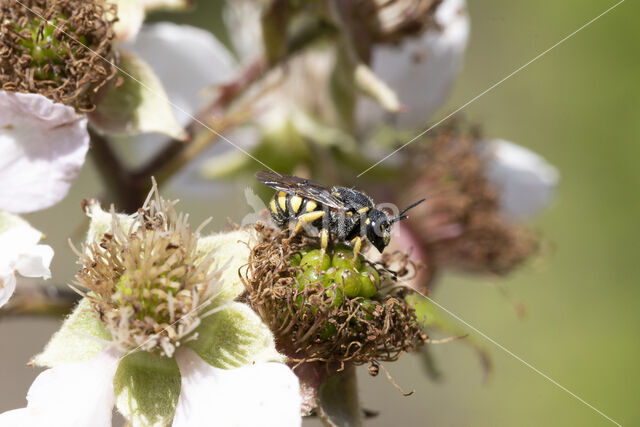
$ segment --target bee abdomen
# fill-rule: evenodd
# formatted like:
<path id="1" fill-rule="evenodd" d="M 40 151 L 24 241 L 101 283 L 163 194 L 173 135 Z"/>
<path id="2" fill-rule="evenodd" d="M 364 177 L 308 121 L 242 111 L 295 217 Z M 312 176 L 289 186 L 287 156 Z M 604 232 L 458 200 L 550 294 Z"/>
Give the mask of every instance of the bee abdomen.
<path id="1" fill-rule="evenodd" d="M 313 212 L 319 208 L 319 204 L 314 201 L 297 195 L 293 195 L 280 191 L 275 194 L 271 200 L 269 206 L 270 213 L 275 223 L 281 227 L 285 225 L 290 221 L 305 213 Z"/>

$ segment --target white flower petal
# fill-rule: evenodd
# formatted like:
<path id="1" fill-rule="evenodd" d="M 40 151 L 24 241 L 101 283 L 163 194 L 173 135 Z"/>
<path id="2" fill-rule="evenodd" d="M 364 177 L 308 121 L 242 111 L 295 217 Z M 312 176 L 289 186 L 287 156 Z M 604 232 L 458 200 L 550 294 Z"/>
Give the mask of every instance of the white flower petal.
<path id="1" fill-rule="evenodd" d="M 16 93 L 0 90 L 0 180 L 3 184 L 0 188 L 0 208 L 13 212 L 28 212 L 48 208 L 64 198 L 84 162 L 89 145 L 89 137 L 86 127 L 86 118 L 75 113 L 74 108 L 53 102 L 41 95 Z"/>
<path id="2" fill-rule="evenodd" d="M 54 253 L 53 249 L 47 245 L 36 245 L 27 252 L 21 254 L 16 263 L 15 268 L 22 276 L 29 277 L 41 277 L 45 279 L 51 279 L 51 273 L 49 267 L 51 263 Z"/>
<path id="3" fill-rule="evenodd" d="M 264 51 L 261 18 L 263 11 L 264 2 L 249 0 L 234 0 L 226 3 L 224 11 L 224 20 L 227 28 L 234 29 L 229 33 L 234 49 L 244 64 L 259 57 Z"/>
<path id="4" fill-rule="evenodd" d="M 16 278 L 12 271 L 5 274 L 0 275 L 0 307 L 2 307 L 10 298 L 13 294 L 15 290 L 16 284 Z"/>
<path id="5" fill-rule="evenodd" d="M 551 200 L 556 186 L 559 180 L 559 172 L 543 158 L 537 154 L 523 147 L 504 140 L 494 140 L 487 143 L 490 157 L 487 169 L 487 177 L 500 191 L 502 210 L 505 214 L 515 219 L 523 219 L 531 217 L 543 209 Z"/>
<path id="6" fill-rule="evenodd" d="M 84 362 L 65 364 L 46 370 L 39 375 L 31 386 L 27 395 L 28 405 L 24 408 L 0 414 L 0 425 L 28 427 L 45 425 L 59 427 L 83 427 L 87 426 L 110 427 L 114 402 L 113 379 L 119 360 L 120 352 L 112 349 L 104 352 L 92 359 Z"/>
<path id="7" fill-rule="evenodd" d="M 152 67 L 162 83 L 172 103 L 178 107 L 173 110 L 180 124 L 186 124 L 192 114 L 202 106 L 205 99 L 202 95 L 202 89 L 225 82 L 233 76 L 235 68 L 235 61 L 230 53 L 210 32 L 190 26 L 164 22 L 143 26 L 136 40 L 125 46 L 142 58 Z"/>
<path id="8" fill-rule="evenodd" d="M 32 227 L 18 217 L 4 212 L 0 212 L 0 230 L 5 230 L 0 232 L 0 306 L 4 305 L 15 290 L 16 279 L 14 274 L 16 270 L 25 277 L 42 277 L 47 279 L 51 277 L 49 268 L 53 255 L 53 249 L 46 245 L 38 245 L 42 237 L 42 233 Z"/>
<path id="9" fill-rule="evenodd" d="M 423 127 L 431 115 L 445 102 L 462 63 L 470 28 L 469 21 L 464 0 L 445 0 L 438 6 L 434 18 L 439 28 L 430 29 L 420 36 L 404 40 L 400 45 L 379 45 L 373 48 L 371 67 L 376 75 L 395 91 L 401 104 L 406 107 L 406 111 L 397 116 L 399 127 Z M 370 100 L 363 99 L 358 102 L 357 114 L 360 123 L 364 126 L 378 123 L 384 114 L 383 109 Z"/>
<path id="10" fill-rule="evenodd" d="M 0 233 L 0 266 L 8 265 L 13 268 L 15 264 L 15 260 L 22 254 L 30 251 L 32 247 L 36 246 L 42 238 L 42 233 L 29 225 L 25 221 L 24 223 L 10 228 Z M 5 260 L 11 260 L 10 262 Z"/>
<path id="11" fill-rule="evenodd" d="M 141 0 L 109 0 L 109 2 L 115 4 L 117 7 L 117 11 L 118 19 L 114 25 L 114 30 L 117 40 L 123 42 L 134 39 L 138 33 L 141 27 L 145 17 L 145 2 Z"/>
<path id="12" fill-rule="evenodd" d="M 193 0 L 142 0 L 146 11 L 163 10 L 179 10 L 188 8 L 193 2 Z"/>
<path id="13" fill-rule="evenodd" d="M 176 358 L 180 368 L 182 385 L 173 425 L 175 427 L 192 427 L 216 425 L 223 426 L 273 426 L 284 427 L 301 425 L 301 400 L 298 380 L 295 374 L 284 364 L 268 362 L 251 365 L 240 368 L 225 370 L 210 366 L 189 349 L 183 348 L 176 353 Z"/>

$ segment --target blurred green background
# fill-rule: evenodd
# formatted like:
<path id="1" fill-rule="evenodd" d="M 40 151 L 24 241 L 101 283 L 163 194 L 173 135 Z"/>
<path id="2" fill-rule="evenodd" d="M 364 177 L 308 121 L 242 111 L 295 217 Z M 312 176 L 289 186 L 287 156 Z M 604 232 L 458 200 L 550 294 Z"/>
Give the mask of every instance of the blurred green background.
<path id="1" fill-rule="evenodd" d="M 449 276 L 439 284 L 434 295 L 438 302 L 623 425 L 640 425 L 640 368 L 640 311 L 637 306 L 640 297 L 640 226 L 640 144 L 640 57 L 637 52 L 640 41 L 637 19 L 640 14 L 639 2 L 627 1 L 463 110 L 469 120 L 481 124 L 487 136 L 504 138 L 534 149 L 559 168 L 562 178 L 554 205 L 533 224 L 544 233 L 549 245 L 542 257 L 502 283 L 514 299 L 527 305 L 527 315 L 520 319 L 492 281 Z M 562 426 L 566 425 L 603 426 L 611 422 L 485 340 L 495 370 L 485 384 L 476 354 L 460 342 L 433 346 L 433 353 L 444 376 L 438 384 L 427 379 L 418 356 L 405 356 L 398 362 L 385 365 L 402 388 L 417 390 L 411 397 L 404 397 L 381 375 L 374 379 L 361 370 L 361 398 L 365 407 L 382 412 L 367 425 L 438 426 Z M 446 115 L 616 3 L 614 1 L 577 0 L 529 2 L 502 0 L 470 1 L 472 32 L 465 65 L 450 101 L 438 116 Z M 30 356 L 39 351 L 59 323 L 50 319 L 0 319 L 1 364 L 0 411 L 24 405 L 25 392 L 38 371 L 23 365 Z M 83 228 L 79 199 L 96 194 L 98 179 L 89 162 L 64 203 L 47 211 L 28 216 L 35 226 L 45 231 L 56 251 L 53 280 L 61 284 L 71 280 L 76 267 L 65 239 L 81 240 Z M 224 192 L 231 202 L 221 207 L 182 197 L 182 209 L 192 212 L 195 222 L 213 214 L 215 228 L 222 228 L 227 216 L 239 220 L 247 211 L 239 182 Z M 207 27 L 219 24 L 206 10 L 218 5 L 200 1 L 199 10 L 179 17 L 181 21 Z"/>

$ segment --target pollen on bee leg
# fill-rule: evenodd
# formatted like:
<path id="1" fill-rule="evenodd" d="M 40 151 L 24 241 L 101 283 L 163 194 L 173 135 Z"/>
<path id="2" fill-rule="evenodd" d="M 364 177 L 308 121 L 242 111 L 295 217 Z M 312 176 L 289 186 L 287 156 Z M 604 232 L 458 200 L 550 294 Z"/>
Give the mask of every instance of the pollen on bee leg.
<path id="1" fill-rule="evenodd" d="M 362 239 L 359 235 L 353 239 L 351 243 L 353 244 L 353 264 L 355 265 L 356 262 L 361 249 L 362 243 Z"/>

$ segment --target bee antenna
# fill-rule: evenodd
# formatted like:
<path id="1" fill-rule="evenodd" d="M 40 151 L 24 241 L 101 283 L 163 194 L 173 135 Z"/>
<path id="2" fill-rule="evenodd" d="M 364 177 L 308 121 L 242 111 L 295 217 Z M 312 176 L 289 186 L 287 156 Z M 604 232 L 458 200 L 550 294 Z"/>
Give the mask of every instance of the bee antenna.
<path id="1" fill-rule="evenodd" d="M 390 220 L 392 224 L 394 223 L 408 218 L 408 215 L 405 215 L 407 211 L 415 207 L 426 200 L 425 198 L 424 198 L 420 200 L 416 202 L 415 202 L 404 209 L 395 217 Z"/>

